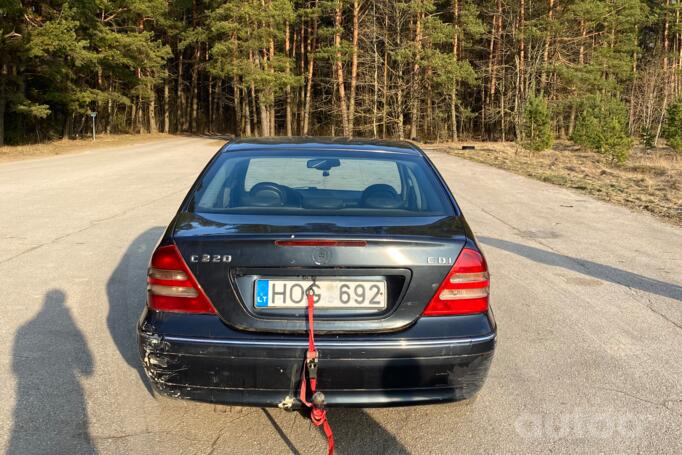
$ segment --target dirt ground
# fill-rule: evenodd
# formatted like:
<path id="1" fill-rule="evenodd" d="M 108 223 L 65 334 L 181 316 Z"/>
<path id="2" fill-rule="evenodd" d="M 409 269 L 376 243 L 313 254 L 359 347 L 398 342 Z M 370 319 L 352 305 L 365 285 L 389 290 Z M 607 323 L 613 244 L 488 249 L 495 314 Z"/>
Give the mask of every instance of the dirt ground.
<path id="1" fill-rule="evenodd" d="M 612 164 L 601 155 L 583 150 L 569 142 L 560 142 L 555 144 L 552 150 L 541 152 L 529 152 L 512 143 L 467 142 L 469 143 L 429 144 L 423 148 L 437 150 L 443 150 L 453 155 L 490 165 L 551 183 L 583 191 L 599 199 L 652 213 L 657 216 L 682 226 L 682 154 L 676 154 L 673 150 L 662 148 L 646 151 L 642 148 L 635 148 L 631 153 L 630 159 L 623 165 Z M 474 145 L 476 150 L 462 150 L 462 145 Z"/>
<path id="2" fill-rule="evenodd" d="M 82 152 L 87 150 L 129 144 L 140 144 L 165 138 L 173 137 L 170 135 L 159 133 L 154 134 L 134 135 L 133 134 L 111 135 L 99 135 L 94 142 L 90 139 L 62 140 L 43 143 L 23 145 L 19 146 L 4 146 L 0 147 L 0 162 L 59 155 L 77 152 Z"/>

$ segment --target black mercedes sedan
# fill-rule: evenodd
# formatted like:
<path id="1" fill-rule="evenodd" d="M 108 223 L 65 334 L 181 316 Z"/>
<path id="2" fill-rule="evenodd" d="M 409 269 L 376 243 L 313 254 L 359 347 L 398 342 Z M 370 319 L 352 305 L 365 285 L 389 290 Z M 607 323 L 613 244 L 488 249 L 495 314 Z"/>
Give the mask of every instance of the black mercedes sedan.
<path id="1" fill-rule="evenodd" d="M 156 391 L 164 395 L 216 403 L 297 409 L 310 405 L 308 392 L 322 391 L 324 395 L 311 397 L 317 406 L 380 407 L 455 401 L 473 397 L 481 389 L 492 361 L 496 338 L 496 326 L 489 302 L 489 275 L 486 260 L 457 204 L 437 170 L 422 150 L 408 142 L 310 138 L 233 140 L 221 148 L 198 177 L 154 250 L 148 271 L 147 305 L 138 323 L 139 352 L 145 370 Z"/>

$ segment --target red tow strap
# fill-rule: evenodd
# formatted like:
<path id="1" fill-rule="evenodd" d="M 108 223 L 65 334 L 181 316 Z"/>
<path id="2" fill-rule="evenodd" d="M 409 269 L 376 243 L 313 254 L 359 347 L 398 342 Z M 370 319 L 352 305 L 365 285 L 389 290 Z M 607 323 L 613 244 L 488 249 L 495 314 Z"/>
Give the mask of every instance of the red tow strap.
<path id="1" fill-rule="evenodd" d="M 308 348 L 301 379 L 301 385 L 299 397 L 301 402 L 311 410 L 310 417 L 313 424 L 317 427 L 322 426 L 327 439 L 328 447 L 328 455 L 333 455 L 334 451 L 334 440 L 332 430 L 327 419 L 326 411 L 324 408 L 324 393 L 316 391 L 317 385 L 317 379 L 318 353 L 316 349 L 314 337 L 314 293 L 311 286 L 306 292 L 307 296 L 308 324 Z M 307 400 L 306 370 L 310 383 L 310 389 L 312 394 L 311 401 Z"/>

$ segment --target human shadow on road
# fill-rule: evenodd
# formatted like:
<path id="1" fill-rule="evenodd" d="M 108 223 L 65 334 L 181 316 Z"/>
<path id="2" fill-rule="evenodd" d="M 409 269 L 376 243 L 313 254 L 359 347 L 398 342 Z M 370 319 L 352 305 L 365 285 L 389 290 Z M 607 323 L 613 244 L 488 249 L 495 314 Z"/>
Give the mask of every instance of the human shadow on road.
<path id="1" fill-rule="evenodd" d="M 92 454 L 97 453 L 89 434 L 86 404 L 79 377 L 91 375 L 94 369 L 92 356 L 82 334 L 75 324 L 65 303 L 66 297 L 62 290 L 53 289 L 45 294 L 42 308 L 35 317 L 18 329 L 13 346 L 12 368 L 16 379 L 16 402 L 13 419 L 13 427 L 6 455 L 21 455 L 37 453 L 72 454 Z"/>
<path id="2" fill-rule="evenodd" d="M 669 298 L 682 301 L 682 286 L 657 280 L 610 266 L 583 259 L 568 256 L 505 240 L 487 237 L 476 237 L 484 244 L 522 256 L 538 263 L 560 267 L 595 278 Z"/>
<path id="3" fill-rule="evenodd" d="M 141 380 L 148 392 L 152 394 L 151 386 L 145 375 L 139 356 L 136 335 L 136 324 L 145 305 L 146 277 L 148 263 L 152 252 L 163 230 L 160 226 L 148 230 L 138 236 L 127 249 L 108 281 L 106 287 L 109 309 L 107 317 L 107 325 L 111 336 L 120 354 L 130 367 L 137 371 Z"/>

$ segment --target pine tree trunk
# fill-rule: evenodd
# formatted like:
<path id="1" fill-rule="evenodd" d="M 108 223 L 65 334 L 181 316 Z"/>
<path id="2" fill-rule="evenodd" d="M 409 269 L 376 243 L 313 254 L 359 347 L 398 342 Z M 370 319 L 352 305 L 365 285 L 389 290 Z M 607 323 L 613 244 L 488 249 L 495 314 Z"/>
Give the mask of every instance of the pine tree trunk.
<path id="1" fill-rule="evenodd" d="M 63 128 L 62 139 L 70 139 L 72 132 L 73 118 L 73 114 L 67 112 L 65 115 L 64 127 Z"/>
<path id="2" fill-rule="evenodd" d="M 421 57 L 422 37 L 422 14 L 420 11 L 417 15 L 415 30 L 415 40 L 414 42 L 416 51 L 415 60 L 413 67 L 412 76 L 411 105 L 411 114 L 410 139 L 414 140 L 417 138 L 417 134 L 419 119 L 420 98 L 421 92 L 419 89 L 421 81 L 420 80 L 420 68 L 419 61 Z"/>
<path id="3" fill-rule="evenodd" d="M 268 93 L 268 98 L 270 105 L 268 106 L 269 116 L 269 136 L 276 136 L 276 110 L 274 102 L 274 97 L 273 90 L 269 88 Z M 270 38 L 269 53 L 269 65 L 270 73 L 274 75 L 274 56 L 275 58 L 274 40 Z"/>
<path id="4" fill-rule="evenodd" d="M 207 123 L 207 129 L 209 133 L 213 133 L 214 123 L 214 118 L 213 93 L 212 89 L 213 85 L 213 76 L 209 72 L 209 76 L 207 86 L 207 100 L 206 107 L 208 108 Z"/>
<path id="5" fill-rule="evenodd" d="M 544 93 L 547 82 L 547 68 L 549 60 L 549 52 L 551 44 L 551 34 L 549 31 L 545 39 L 545 43 L 543 53 L 543 62 L 541 71 L 540 86 L 540 92 L 541 96 L 544 96 Z M 548 23 L 551 27 L 553 20 L 554 4 L 554 0 L 548 0 Z"/>
<path id="6" fill-rule="evenodd" d="M 156 112 L 155 114 L 156 106 L 156 91 L 152 88 L 152 95 L 148 107 L 148 114 L 149 132 L 154 133 L 158 132 L 158 128 L 156 122 Z"/>
<path id="7" fill-rule="evenodd" d="M 143 109 L 144 108 L 142 96 L 141 95 L 137 97 L 137 101 L 138 105 L 134 112 L 135 112 L 133 121 L 134 125 L 134 132 L 144 132 L 145 128 L 143 121 L 144 118 Z M 144 33 L 144 19 L 140 17 L 138 24 L 138 33 Z M 142 72 L 142 68 L 136 68 L 136 76 L 139 84 L 142 78 L 141 76 Z"/>
<path id="8" fill-rule="evenodd" d="M 4 62 L 0 62 L 0 146 L 4 146 L 5 130 L 5 122 L 6 100 L 6 79 L 8 74 L 8 70 L 7 66 Z"/>
<path id="9" fill-rule="evenodd" d="M 501 67 L 500 88 L 499 92 L 500 94 L 499 98 L 500 112 L 501 125 L 500 129 L 501 135 L 501 139 L 504 143 L 507 138 L 506 132 L 507 134 L 506 111 L 506 86 L 505 67 L 503 64 Z M 519 137 L 518 132 L 517 130 L 516 136 L 517 140 Z M 517 128 L 519 123 L 515 123 Z"/>
<path id="10" fill-rule="evenodd" d="M 666 112 L 669 96 L 669 44 L 669 29 L 670 27 L 669 14 L 668 10 L 670 5 L 670 0 L 666 0 L 665 6 L 666 6 L 663 41 L 663 51 L 664 55 L 663 60 L 663 65 L 662 72 L 663 70 L 664 89 L 663 87 L 664 95 L 660 115 L 655 136 L 654 145 L 657 146 L 659 141 Z"/>
<path id="11" fill-rule="evenodd" d="M 336 99 L 337 93 L 336 82 L 333 82 L 333 87 L 331 99 L 331 112 L 334 113 L 336 112 Z M 334 137 L 336 136 L 336 130 L 335 132 L 336 124 L 336 123 L 333 119 L 331 122 L 331 136 Z"/>
<path id="12" fill-rule="evenodd" d="M 633 79 L 631 83 L 630 97 L 629 116 L 629 132 L 632 136 L 634 133 L 635 111 L 635 91 L 637 84 L 638 75 L 637 73 L 638 69 L 637 65 L 638 61 L 638 55 L 636 49 L 633 53 L 633 66 L 632 64 Z M 637 49 L 638 32 L 638 28 L 636 25 L 635 30 L 633 48 Z"/>
<path id="13" fill-rule="evenodd" d="M 131 104 L 131 133 L 133 134 L 137 134 L 138 132 L 138 125 L 137 120 L 138 116 L 137 114 L 138 106 L 138 102 L 135 98 Z"/>
<path id="14" fill-rule="evenodd" d="M 292 134 L 292 98 L 291 85 L 287 83 L 285 90 L 286 105 L 285 122 L 286 135 L 291 138 Z M 289 61 L 290 55 L 290 28 L 288 20 L 285 26 L 285 58 L 287 58 L 285 72 L 288 78 L 290 74 L 290 65 Z"/>
<path id="15" fill-rule="evenodd" d="M 249 94 L 248 90 L 244 90 L 244 134 L 247 138 L 252 136 L 251 122 L 251 118 L 249 98 Z"/>
<path id="16" fill-rule="evenodd" d="M 111 98 L 109 98 L 107 102 L 107 117 L 106 130 L 105 130 L 107 134 L 111 134 L 113 120 L 114 120 L 115 111 L 113 107 L 113 102 Z"/>
<path id="17" fill-rule="evenodd" d="M 185 102 L 183 86 L 184 83 L 183 78 L 183 56 L 182 52 L 180 52 L 178 60 L 177 82 L 176 107 L 176 132 L 181 132 L 184 128 L 184 122 Z"/>
<path id="18" fill-rule="evenodd" d="M 581 19 L 580 23 L 580 27 L 581 37 L 579 50 L 578 61 L 579 66 L 582 67 L 585 63 L 585 45 L 587 34 L 587 27 L 585 21 Z M 575 127 L 577 115 L 577 106 L 575 100 L 571 104 L 571 108 L 569 120 L 568 131 L 569 139 L 573 134 Z M 574 94 L 576 90 L 574 86 L 571 90 Z"/>
<path id="19" fill-rule="evenodd" d="M 217 132 L 224 132 L 223 111 L 223 86 L 224 82 L 222 78 L 216 80 L 216 84 L 215 94 L 213 98 L 214 100 L 213 112 L 214 118 L 214 130 Z"/>
<path id="20" fill-rule="evenodd" d="M 426 120 L 425 125 L 423 129 L 424 134 L 430 139 L 433 139 L 433 88 L 431 84 L 432 75 L 432 71 L 430 67 L 427 67 L 425 73 L 426 95 Z"/>
<path id="21" fill-rule="evenodd" d="M 241 137 L 243 129 L 242 130 L 242 125 L 246 126 L 250 119 L 244 119 L 242 114 L 242 110 L 241 89 L 238 82 L 238 77 L 235 73 L 233 76 L 232 83 L 234 103 L 234 133 L 236 137 Z M 248 103 L 246 103 L 246 111 L 248 114 Z"/>
<path id="22" fill-rule="evenodd" d="M 575 128 L 577 113 L 577 106 L 575 102 L 571 104 L 571 109 L 569 118 L 568 133 L 568 137 L 570 138 L 573 134 Z"/>
<path id="23" fill-rule="evenodd" d="M 298 135 L 303 135 L 305 103 L 305 99 L 307 88 L 306 80 L 305 78 L 307 74 L 306 59 L 306 40 L 305 35 L 306 21 L 302 19 L 299 33 L 293 32 L 293 52 L 292 57 L 295 63 L 297 58 L 295 54 L 298 48 L 300 55 L 298 58 L 298 74 L 303 78 L 303 82 L 296 92 L 297 95 L 295 101 L 296 111 L 295 124 L 297 127 Z"/>
<path id="24" fill-rule="evenodd" d="M 372 31 L 373 35 L 374 64 L 373 81 L 373 95 L 372 118 L 372 124 L 373 138 L 378 138 L 378 97 L 379 87 L 378 74 L 379 58 L 377 44 L 376 11 L 376 4 L 374 1 L 372 5 L 373 9 L 372 17 L 373 23 Z"/>
<path id="25" fill-rule="evenodd" d="M 388 83 L 388 60 L 389 56 L 388 51 L 388 44 L 389 40 L 388 31 L 388 25 L 389 23 L 388 14 L 385 15 L 384 29 L 385 33 L 384 40 L 385 44 L 383 58 L 383 81 L 382 104 L 382 138 L 387 138 L 388 114 L 388 103 L 387 101 L 389 88 Z"/>
<path id="26" fill-rule="evenodd" d="M 256 95 L 254 81 L 250 81 L 250 95 L 251 107 L 250 105 L 252 116 L 253 122 L 252 129 L 253 135 L 258 136 L 258 113 L 256 101 Z"/>
<path id="27" fill-rule="evenodd" d="M 261 137 L 266 137 L 270 135 L 270 114 L 265 99 L 266 95 L 262 89 L 258 94 L 258 111 L 260 118 L 260 133 Z M 266 51 L 262 48 L 262 55 L 258 52 L 258 58 L 263 60 L 261 62 L 255 61 L 264 71 L 267 71 L 267 63 L 264 55 Z M 256 96 L 254 83 L 252 81 L 252 96 L 255 100 Z M 253 58 L 256 58 L 255 54 Z"/>
<path id="28" fill-rule="evenodd" d="M 334 43 L 336 51 L 335 55 L 336 81 L 338 90 L 339 102 L 341 114 L 343 135 L 346 137 L 350 136 L 348 113 L 345 90 L 343 63 L 341 60 L 341 52 L 340 48 L 341 44 L 341 37 L 343 4 L 342 0 L 338 0 L 335 16 L 335 26 Z"/>
<path id="29" fill-rule="evenodd" d="M 682 9 L 681 5 L 677 5 L 677 9 L 675 11 L 675 28 L 677 31 L 677 70 L 673 72 L 675 78 L 673 82 L 673 88 L 675 97 L 682 95 L 682 22 L 680 22 L 680 16 Z"/>
<path id="30" fill-rule="evenodd" d="M 404 117 L 403 94 L 404 90 L 403 67 L 402 62 L 398 71 L 397 72 L 397 83 L 396 102 L 398 111 L 397 112 L 397 128 L 398 138 L 403 141 L 404 137 Z M 401 34 L 399 30 L 396 36 L 396 40 L 397 48 L 401 48 Z"/>
<path id="31" fill-rule="evenodd" d="M 309 51 L 308 56 L 309 62 L 308 60 L 307 81 L 306 88 L 303 126 L 302 134 L 306 137 L 309 133 L 310 125 L 310 119 L 312 104 L 312 98 L 313 94 L 312 89 L 313 85 L 314 63 L 314 54 Z"/>
<path id="32" fill-rule="evenodd" d="M 501 46 L 499 33 L 501 32 L 502 24 L 502 4 L 501 0 L 497 0 L 496 5 L 496 11 L 493 17 L 492 32 L 489 47 L 488 74 L 488 89 L 483 98 L 483 103 L 481 127 L 481 133 L 482 139 L 485 139 L 486 125 L 489 115 L 492 111 L 492 106 L 495 99 L 497 78 L 497 63 L 500 52 Z"/>
<path id="33" fill-rule="evenodd" d="M 164 90 L 163 113 L 164 111 L 163 118 L 163 132 L 167 134 L 170 132 L 170 103 L 169 82 L 167 76 L 164 80 Z"/>
<path id="34" fill-rule="evenodd" d="M 242 124 L 246 127 L 248 127 L 249 132 L 248 136 L 251 136 L 251 125 L 248 125 L 251 121 L 248 114 L 249 112 L 249 102 L 246 103 L 246 114 L 245 112 L 246 119 L 242 118 L 242 110 L 241 89 L 239 86 L 237 75 L 232 78 L 232 93 L 234 97 L 234 136 L 241 137 L 243 129 L 242 128 Z"/>
<path id="35" fill-rule="evenodd" d="M 519 93 L 521 104 L 525 103 L 526 85 L 525 54 L 526 49 L 525 44 L 525 0 L 520 0 L 519 5 L 520 10 L 519 12 L 520 16 L 519 21 Z"/>
<path id="36" fill-rule="evenodd" d="M 451 138 L 453 142 L 458 141 L 457 120 L 457 114 L 456 110 L 457 102 L 457 81 L 453 80 L 452 84 L 450 105 L 451 115 Z M 459 25 L 459 15 L 460 13 L 459 0 L 453 0 L 453 8 L 454 26 L 455 32 L 453 36 L 453 61 L 456 66 L 458 62 L 459 32 L 460 34 Z"/>
<path id="37" fill-rule="evenodd" d="M 237 37 L 235 32 L 231 38 L 232 41 L 233 51 L 231 59 L 233 69 L 232 74 L 232 84 L 234 104 L 234 133 L 236 137 L 241 137 L 243 130 L 246 134 L 247 129 L 248 131 L 247 136 L 250 136 L 250 123 L 248 103 L 248 93 L 245 94 L 246 103 L 245 104 L 245 115 L 246 119 L 242 118 L 242 110 L 241 89 L 239 77 L 236 71 L 237 47 Z"/>
<path id="38" fill-rule="evenodd" d="M 259 107 L 261 122 L 261 136 L 266 137 L 270 135 L 270 124 L 269 126 L 270 119 L 270 115 L 268 111 L 268 107 L 264 101 L 262 96 L 259 96 Z"/>
<path id="39" fill-rule="evenodd" d="M 524 34 L 525 22 L 525 0 L 519 0 L 519 40 L 517 62 L 517 77 L 514 95 L 514 120 L 515 138 L 518 140 L 523 140 L 523 131 L 521 128 L 523 104 L 525 103 L 525 38 Z M 503 78 L 502 83 L 505 83 Z"/>
<path id="40" fill-rule="evenodd" d="M 402 95 L 403 93 L 402 88 L 402 84 L 399 84 L 399 89 L 397 93 L 397 104 L 399 109 L 397 122 L 398 136 L 400 140 L 404 140 L 404 115 L 402 105 L 403 107 L 403 99 Z"/>
<path id="41" fill-rule="evenodd" d="M 190 123 L 189 128 L 191 133 L 197 133 L 198 121 L 198 72 L 200 53 L 200 46 L 198 45 L 195 47 L 192 64 L 191 85 L 191 100 Z"/>
<path id="42" fill-rule="evenodd" d="M 0 146 L 4 146 L 4 135 L 5 131 L 4 124 L 4 118 L 6 107 L 6 101 L 4 97 L 1 93 L 0 96 Z"/>
<path id="43" fill-rule="evenodd" d="M 307 50 L 306 54 L 308 59 L 308 64 L 306 80 L 306 87 L 304 107 L 303 122 L 302 135 L 307 136 L 310 130 L 310 119 L 312 106 L 313 90 L 312 92 L 313 83 L 315 56 L 314 51 L 315 53 L 317 34 L 317 28 L 318 20 L 316 15 L 313 19 L 312 29 L 307 40 Z M 314 4 L 316 9 L 318 5 L 318 0 L 316 0 Z M 303 50 L 303 35 L 300 42 Z M 301 58 L 303 62 L 303 52 Z"/>
<path id="44" fill-rule="evenodd" d="M 360 7 L 359 0 L 353 0 L 353 20 L 352 43 L 351 69 L 350 93 L 348 119 L 348 127 L 349 133 L 352 137 L 354 134 L 354 121 L 356 101 L 357 71 L 358 73 L 358 48 L 359 26 L 359 19 Z"/>

